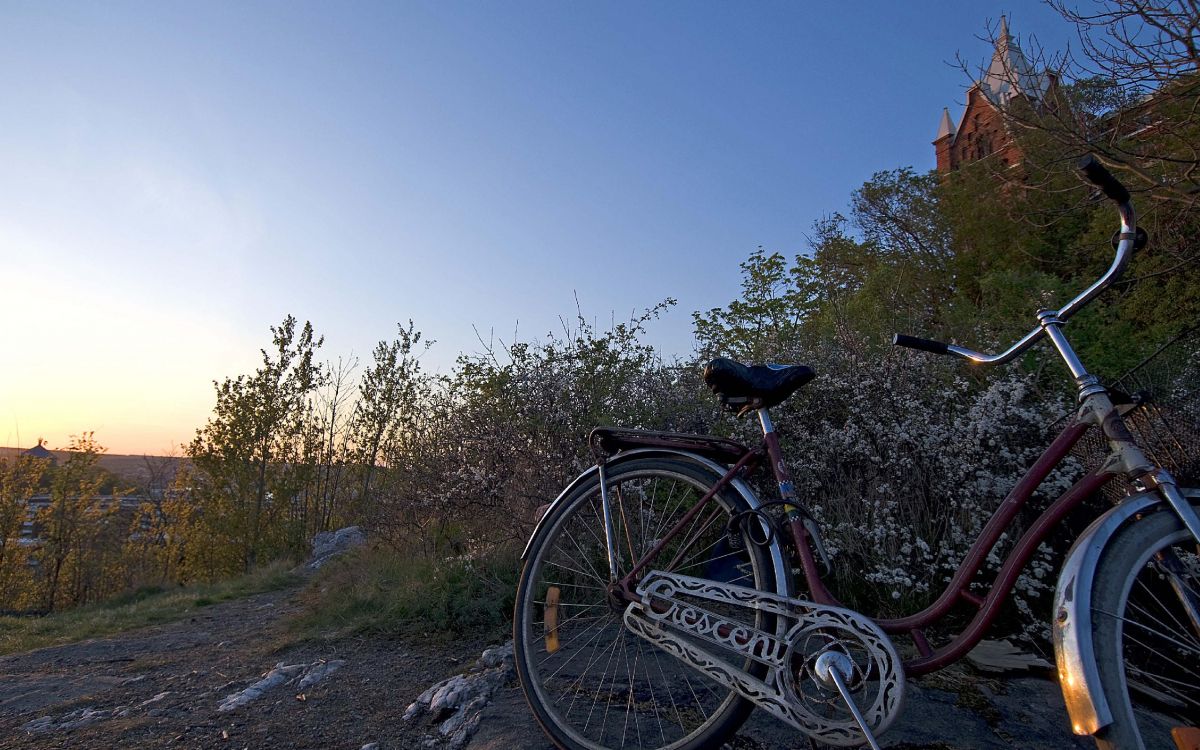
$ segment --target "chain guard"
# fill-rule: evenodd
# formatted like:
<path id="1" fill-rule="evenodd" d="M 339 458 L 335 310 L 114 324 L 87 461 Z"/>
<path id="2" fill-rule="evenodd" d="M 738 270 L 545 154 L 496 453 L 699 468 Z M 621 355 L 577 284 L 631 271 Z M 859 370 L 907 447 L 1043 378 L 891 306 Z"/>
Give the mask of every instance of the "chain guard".
<path id="1" fill-rule="evenodd" d="M 811 669 L 817 656 L 830 649 L 842 650 L 856 665 L 849 685 L 872 734 L 884 732 L 900 712 L 904 690 L 904 677 L 900 659 L 887 636 L 869 618 L 848 609 L 784 597 L 754 589 L 688 576 L 652 570 L 636 587 L 643 600 L 627 606 L 623 622 L 634 633 L 818 741 L 835 746 L 855 746 L 866 740 L 834 686 L 821 682 Z M 716 604 L 772 613 L 780 618 L 773 634 L 709 611 L 693 601 L 680 601 L 678 595 Z M 766 675 L 760 678 L 695 642 L 714 645 L 746 666 L 746 659 L 767 666 Z"/>

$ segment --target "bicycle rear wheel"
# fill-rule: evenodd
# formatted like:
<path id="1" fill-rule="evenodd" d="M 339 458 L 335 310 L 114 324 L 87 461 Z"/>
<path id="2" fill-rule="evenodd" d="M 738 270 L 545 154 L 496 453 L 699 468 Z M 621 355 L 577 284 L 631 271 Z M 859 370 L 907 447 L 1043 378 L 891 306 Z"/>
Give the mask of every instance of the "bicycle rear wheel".
<path id="1" fill-rule="evenodd" d="M 1136 748 L 1175 748 L 1170 729 L 1176 726 L 1196 726 L 1200 721 L 1200 548 L 1173 512 L 1166 509 L 1140 519 L 1117 534 L 1101 556 L 1092 590 L 1093 645 L 1101 684 L 1115 721 L 1096 734 L 1095 739 L 1101 750 L 1128 750 Z"/>
<path id="2" fill-rule="evenodd" d="M 668 748 L 676 750 L 716 747 L 742 724 L 753 706 L 735 693 L 681 663 L 625 628 L 622 619 L 623 607 L 608 596 L 609 573 L 599 479 L 583 484 L 545 519 L 532 544 L 518 586 L 514 628 L 515 660 L 524 692 L 538 722 L 558 746 L 571 749 Z M 618 575 L 623 575 L 691 509 L 711 487 L 715 478 L 701 468 L 682 460 L 647 458 L 615 462 L 606 469 L 614 534 L 618 544 Z M 682 532 L 669 540 L 651 568 L 774 591 L 773 567 L 766 549 L 750 542 L 743 532 L 729 532 L 728 519 L 748 508 L 740 496 L 729 490 L 717 494 Z M 744 608 L 719 614 L 762 629 L 773 628 L 774 617 Z M 745 663 L 742 667 L 762 675 L 766 670 Z"/>

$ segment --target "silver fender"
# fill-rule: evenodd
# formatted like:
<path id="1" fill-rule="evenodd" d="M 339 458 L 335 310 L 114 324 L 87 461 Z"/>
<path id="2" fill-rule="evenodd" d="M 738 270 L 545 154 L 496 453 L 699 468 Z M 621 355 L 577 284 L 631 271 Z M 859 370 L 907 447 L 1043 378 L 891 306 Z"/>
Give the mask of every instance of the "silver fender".
<path id="1" fill-rule="evenodd" d="M 714 483 L 726 473 L 727 468 L 709 459 L 685 451 L 657 448 L 645 448 L 623 452 L 607 461 L 606 467 L 615 467 L 635 458 L 668 457 L 685 461 L 710 474 Z M 521 555 L 522 561 L 526 560 L 533 542 L 541 530 L 543 525 L 577 488 L 594 478 L 598 472 L 598 467 L 592 466 L 571 482 L 550 505 L 538 521 Z M 774 572 L 776 592 L 787 597 L 794 596 L 790 567 L 784 559 L 780 543 L 771 544 L 769 552 Z M 756 495 L 742 479 L 736 477 L 727 485 L 742 498 L 751 509 L 759 509 L 762 504 Z"/>
<path id="2" fill-rule="evenodd" d="M 1115 534 L 1136 516 L 1165 501 L 1158 493 L 1151 491 L 1132 495 L 1094 521 L 1075 542 L 1067 556 L 1060 573 L 1054 600 L 1053 637 L 1059 681 L 1074 733 L 1090 736 L 1113 721 L 1111 711 L 1100 685 L 1092 646 L 1091 593 L 1097 565 L 1103 551 Z M 1200 495 L 1200 490 L 1181 489 L 1182 494 L 1190 498 Z"/>

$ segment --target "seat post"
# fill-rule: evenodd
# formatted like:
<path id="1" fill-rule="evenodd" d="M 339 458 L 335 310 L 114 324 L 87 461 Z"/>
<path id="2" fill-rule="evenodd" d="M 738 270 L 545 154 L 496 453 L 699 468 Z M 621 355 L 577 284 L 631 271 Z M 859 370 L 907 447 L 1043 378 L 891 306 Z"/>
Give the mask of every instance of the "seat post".
<path id="1" fill-rule="evenodd" d="M 767 410 L 765 407 L 759 407 L 757 412 L 764 436 L 774 433 L 775 429 Z"/>

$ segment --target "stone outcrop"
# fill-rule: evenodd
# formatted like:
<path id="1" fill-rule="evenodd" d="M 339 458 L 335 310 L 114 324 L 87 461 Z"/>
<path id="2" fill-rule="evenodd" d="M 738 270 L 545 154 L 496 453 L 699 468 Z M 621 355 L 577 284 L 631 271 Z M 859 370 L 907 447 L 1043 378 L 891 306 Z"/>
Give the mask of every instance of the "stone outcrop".
<path id="1" fill-rule="evenodd" d="M 305 567 L 309 570 L 317 570 L 331 559 L 365 543 L 367 538 L 361 528 L 357 526 L 351 526 L 334 531 L 317 533 L 311 541 L 312 553 L 309 561 Z"/>
<path id="2" fill-rule="evenodd" d="M 490 703 L 493 693 L 516 677 L 513 662 L 513 644 L 510 640 L 505 645 L 488 648 L 467 672 L 443 680 L 426 689 L 406 710 L 404 716 L 405 722 L 411 722 L 423 716 L 436 723 L 438 736 L 426 736 L 425 747 L 431 748 L 446 744 L 453 750 L 463 748 L 478 728 L 483 710 Z"/>

